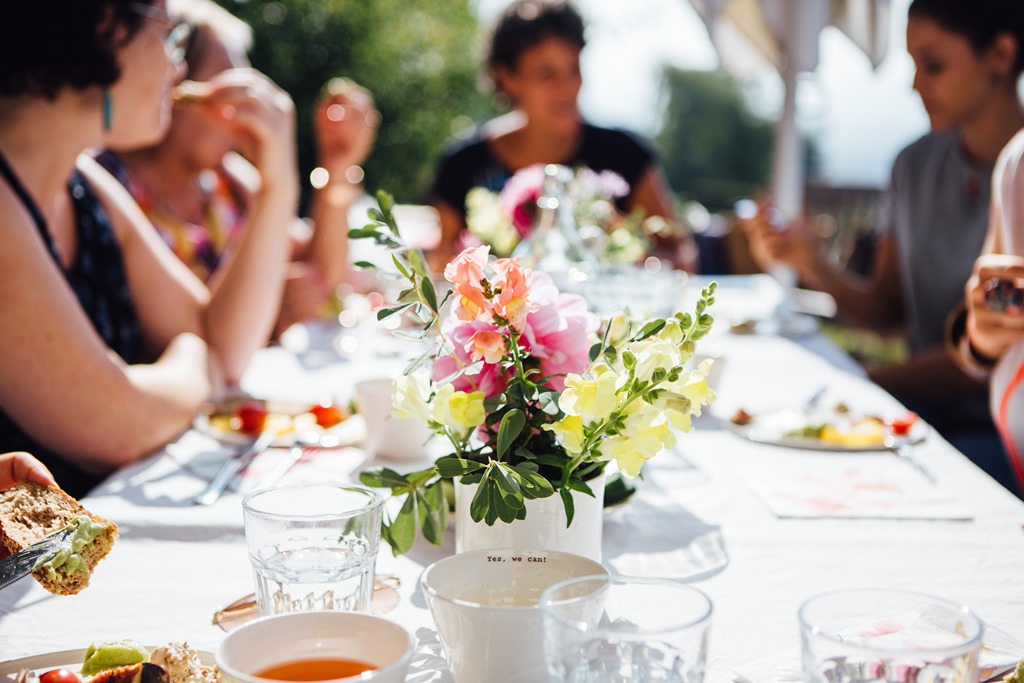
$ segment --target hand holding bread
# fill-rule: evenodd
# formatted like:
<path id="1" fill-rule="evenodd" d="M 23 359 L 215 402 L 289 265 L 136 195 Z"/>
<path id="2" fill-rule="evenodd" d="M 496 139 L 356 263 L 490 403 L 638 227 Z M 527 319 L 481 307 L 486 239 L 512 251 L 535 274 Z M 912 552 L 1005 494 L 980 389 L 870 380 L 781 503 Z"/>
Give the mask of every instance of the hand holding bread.
<path id="1" fill-rule="evenodd" d="M 72 525 L 78 527 L 68 546 L 60 549 L 55 556 L 37 566 L 33 575 L 45 589 L 55 594 L 66 595 L 78 593 L 88 585 L 93 568 L 111 549 L 118 532 L 117 525 L 89 512 L 77 501 L 59 488 L 30 481 L 21 481 L 0 493 L 0 544 L 12 553 L 20 551 L 52 533 Z"/>

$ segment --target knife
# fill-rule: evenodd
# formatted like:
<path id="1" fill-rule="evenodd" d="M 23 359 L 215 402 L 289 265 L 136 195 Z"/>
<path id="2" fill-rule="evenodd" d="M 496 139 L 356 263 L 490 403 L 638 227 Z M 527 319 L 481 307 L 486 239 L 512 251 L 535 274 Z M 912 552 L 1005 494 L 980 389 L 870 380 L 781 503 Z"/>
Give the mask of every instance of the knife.
<path id="1" fill-rule="evenodd" d="M 77 526 L 73 525 L 61 529 L 46 536 L 25 548 L 0 561 L 0 590 L 30 574 L 41 560 L 48 559 L 58 552 L 60 548 L 68 543 L 77 530 Z"/>
<path id="2" fill-rule="evenodd" d="M 276 439 L 278 435 L 277 431 L 268 429 L 264 431 L 245 449 L 225 462 L 207 487 L 193 499 L 193 503 L 199 505 L 211 505 L 218 500 L 234 476 L 246 468 L 258 455 L 269 447 Z"/>

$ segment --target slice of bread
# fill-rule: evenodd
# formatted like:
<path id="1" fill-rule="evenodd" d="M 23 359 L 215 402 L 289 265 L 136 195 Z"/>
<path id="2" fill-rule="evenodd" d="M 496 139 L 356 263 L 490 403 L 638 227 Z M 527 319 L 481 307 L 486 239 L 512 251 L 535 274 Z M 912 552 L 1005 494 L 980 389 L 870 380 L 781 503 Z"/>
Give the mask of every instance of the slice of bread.
<path id="1" fill-rule="evenodd" d="M 69 525 L 78 517 L 85 517 L 102 527 L 95 539 L 78 552 L 87 568 L 83 571 L 64 571 L 60 567 L 54 572 L 41 567 L 32 574 L 45 589 L 55 594 L 68 595 L 79 592 L 87 586 L 93 568 L 110 551 L 118 531 L 116 524 L 90 513 L 73 498 L 59 488 L 42 486 L 34 483 L 22 482 L 0 493 L 0 541 L 12 553 L 19 551 L 44 537 Z"/>

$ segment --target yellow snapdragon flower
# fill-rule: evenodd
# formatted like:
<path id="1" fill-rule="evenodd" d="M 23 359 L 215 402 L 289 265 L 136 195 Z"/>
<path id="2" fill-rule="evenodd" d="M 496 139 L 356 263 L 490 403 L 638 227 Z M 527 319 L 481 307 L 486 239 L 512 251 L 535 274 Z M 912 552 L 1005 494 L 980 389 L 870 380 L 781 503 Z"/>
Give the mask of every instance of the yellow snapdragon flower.
<path id="1" fill-rule="evenodd" d="M 566 375 L 564 391 L 560 397 L 558 405 L 567 415 L 579 417 L 586 423 L 604 420 L 618 407 L 617 385 L 619 377 L 615 372 L 605 366 L 597 366 L 594 379 L 587 379 L 579 375 L 571 373 Z"/>
<path id="2" fill-rule="evenodd" d="M 566 451 L 576 456 L 581 452 L 585 436 L 582 421 L 580 416 L 570 415 L 557 422 L 543 425 L 543 429 L 552 432 L 561 439 L 561 444 Z"/>

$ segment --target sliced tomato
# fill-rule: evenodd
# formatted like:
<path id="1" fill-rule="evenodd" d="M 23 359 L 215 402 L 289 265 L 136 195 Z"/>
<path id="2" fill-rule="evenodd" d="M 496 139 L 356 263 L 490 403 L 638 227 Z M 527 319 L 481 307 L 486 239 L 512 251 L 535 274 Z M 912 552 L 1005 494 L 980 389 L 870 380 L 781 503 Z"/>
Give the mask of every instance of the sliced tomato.
<path id="1" fill-rule="evenodd" d="M 248 434 L 258 434 L 263 430 L 267 417 L 267 411 L 263 404 L 256 402 L 248 402 L 241 405 L 235 412 L 232 422 L 232 426 L 239 431 Z"/>
<path id="2" fill-rule="evenodd" d="M 336 405 L 332 403 L 321 403 L 311 407 L 309 411 L 315 418 L 317 424 L 321 427 L 326 429 L 334 426 L 343 421 L 345 417 L 340 408 Z"/>
<path id="3" fill-rule="evenodd" d="M 890 427 L 893 434 L 899 436 L 903 436 L 908 434 L 913 426 L 919 418 L 917 414 L 909 410 L 904 416 L 891 420 Z"/>
<path id="4" fill-rule="evenodd" d="M 66 669 L 61 668 L 48 671 L 40 675 L 39 679 L 40 683 L 80 683 L 79 677 L 71 671 Z"/>

